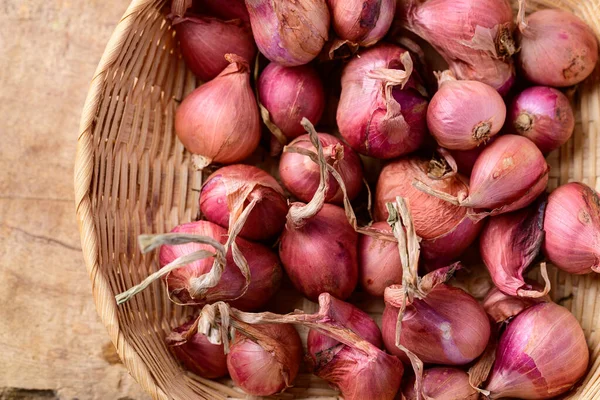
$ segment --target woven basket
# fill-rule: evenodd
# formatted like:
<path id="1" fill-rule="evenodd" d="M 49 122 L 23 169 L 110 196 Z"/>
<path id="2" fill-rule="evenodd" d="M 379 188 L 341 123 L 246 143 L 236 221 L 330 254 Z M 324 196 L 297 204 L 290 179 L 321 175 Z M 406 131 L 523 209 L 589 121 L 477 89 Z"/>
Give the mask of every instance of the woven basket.
<path id="1" fill-rule="evenodd" d="M 244 394 L 228 380 L 210 381 L 185 372 L 168 351 L 163 340 L 166 334 L 184 318 L 187 310 L 173 305 L 168 299 L 161 283 L 157 282 L 127 303 L 118 307 L 113 296 L 138 283 L 159 267 L 155 255 L 141 256 L 135 240 L 139 234 L 167 232 L 179 223 L 191 221 L 198 211 L 198 191 L 203 177 L 191 167 L 189 155 L 175 136 L 173 125 L 175 109 L 179 101 L 196 86 L 196 81 L 179 56 L 174 31 L 165 17 L 168 0 L 134 0 L 120 21 L 109 42 L 93 78 L 82 115 L 75 168 L 75 188 L 76 208 L 85 263 L 92 283 L 94 300 L 99 314 L 120 356 L 130 373 L 154 399 L 245 398 Z M 550 188 L 572 181 L 582 181 L 600 190 L 597 178 L 600 125 L 600 74 L 597 69 L 591 78 L 582 84 L 575 95 L 577 123 L 574 135 L 568 144 L 550 156 L 551 171 Z M 551 269 L 552 297 L 571 310 L 583 326 L 593 359 L 588 375 L 571 399 L 600 399 L 600 279 L 598 275 L 572 276 Z M 563 7 L 583 18 L 600 38 L 600 0 L 529 1 L 533 7 Z M 340 397 L 325 382 L 305 372 L 280 398 L 305 398 L 334 399 Z M 384 305 L 371 301 L 360 304 L 378 319 Z M 299 301 L 291 305 L 312 313 L 316 308 L 313 303 Z"/>

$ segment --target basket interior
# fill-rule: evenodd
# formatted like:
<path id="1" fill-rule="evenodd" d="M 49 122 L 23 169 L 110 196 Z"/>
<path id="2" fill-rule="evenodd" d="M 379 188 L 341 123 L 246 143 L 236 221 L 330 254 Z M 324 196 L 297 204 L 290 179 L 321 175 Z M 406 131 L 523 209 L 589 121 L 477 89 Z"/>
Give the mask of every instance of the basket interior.
<path id="1" fill-rule="evenodd" d="M 189 155 L 175 136 L 173 125 L 175 109 L 184 96 L 196 87 L 196 79 L 187 69 L 179 54 L 174 31 L 164 16 L 168 13 L 167 0 L 135 0 L 118 27 L 98 70 L 88 103 L 95 104 L 89 124 L 83 124 L 78 153 L 76 185 L 82 188 L 78 197 L 78 211 L 87 266 L 92 280 L 97 308 L 122 359 L 131 373 L 154 398 L 196 399 L 241 398 L 246 396 L 228 380 L 210 381 L 185 372 L 164 345 L 164 336 L 185 318 L 189 310 L 173 305 L 166 295 L 162 282 L 157 282 L 127 303 L 117 307 L 113 296 L 136 284 L 159 267 L 155 253 L 141 255 L 137 246 L 137 235 L 170 231 L 177 224 L 194 220 L 198 212 L 198 191 L 203 176 L 192 167 Z M 600 132 L 600 74 L 598 70 L 574 92 L 577 123 L 574 135 L 567 145 L 548 157 L 551 167 L 550 190 L 569 181 L 582 181 L 599 190 L 598 177 L 597 136 Z M 600 395 L 600 276 L 569 276 L 551 267 L 552 297 L 571 310 L 582 324 L 592 355 L 591 370 L 573 398 L 593 399 Z M 565 1 L 530 1 L 530 7 L 557 6 L 569 9 L 584 19 L 600 38 L 600 0 Z M 339 395 L 324 382 L 309 373 L 302 373 L 293 387 L 278 397 L 333 399 Z M 299 307 L 311 313 L 317 306 L 286 291 L 276 303 L 287 312 Z M 351 299 L 379 320 L 383 306 L 382 301 L 358 294 Z"/>

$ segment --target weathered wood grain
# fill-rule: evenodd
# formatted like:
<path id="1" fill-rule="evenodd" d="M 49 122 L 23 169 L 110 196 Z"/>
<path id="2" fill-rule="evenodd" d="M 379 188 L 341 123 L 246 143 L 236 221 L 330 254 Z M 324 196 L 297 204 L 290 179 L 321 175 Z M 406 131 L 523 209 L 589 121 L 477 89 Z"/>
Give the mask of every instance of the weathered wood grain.
<path id="1" fill-rule="evenodd" d="M 128 4 L 127 0 L 97 0 L 79 1 L 57 0 L 5 0 L 0 4 L 0 399 L 143 399 L 147 398 L 120 362 L 93 305 L 90 283 L 83 263 L 74 211 L 73 186 L 73 169 L 79 118 L 90 80 L 110 35 Z"/>

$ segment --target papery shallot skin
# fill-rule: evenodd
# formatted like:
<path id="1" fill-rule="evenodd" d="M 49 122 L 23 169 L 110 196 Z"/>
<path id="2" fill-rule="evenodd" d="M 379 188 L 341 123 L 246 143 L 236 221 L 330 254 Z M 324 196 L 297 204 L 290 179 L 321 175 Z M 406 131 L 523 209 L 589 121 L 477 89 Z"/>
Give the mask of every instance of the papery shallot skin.
<path id="1" fill-rule="evenodd" d="M 438 190 L 457 196 L 460 192 L 468 190 L 468 186 L 462 177 L 457 175 L 443 179 L 433 179 L 428 176 L 430 161 L 416 156 L 411 156 L 394 161 L 385 166 L 380 174 L 376 189 L 375 202 L 375 221 L 385 221 L 388 216 L 386 203 L 393 202 L 397 195 L 407 199 L 417 235 L 423 239 L 421 243 L 423 257 L 428 260 L 439 260 L 448 261 L 460 256 L 465 249 L 473 243 L 484 224 L 474 222 L 467 217 L 468 209 L 451 204 L 422 192 L 413 186 L 414 180 L 419 180 Z"/>
<path id="2" fill-rule="evenodd" d="M 187 322 L 180 326 L 175 328 L 171 334 L 167 336 L 166 341 L 169 349 L 182 364 L 190 371 L 201 377 L 209 379 L 216 379 L 224 376 L 228 374 L 226 358 L 223 345 L 218 345 L 212 344 L 203 334 L 190 332 L 194 325 L 194 320 Z"/>
<path id="3" fill-rule="evenodd" d="M 281 237 L 279 254 L 285 270 L 296 288 L 305 296 L 315 302 L 319 295 L 326 292 L 341 300 L 348 298 L 358 283 L 358 271 L 357 248 L 358 235 L 347 220 L 344 210 L 336 205 L 325 204 L 316 215 L 303 221 L 300 226 L 295 226 L 289 217 Z"/>
<path id="4" fill-rule="evenodd" d="M 524 281 L 523 274 L 538 256 L 544 240 L 544 213 L 546 204 L 543 198 L 529 207 L 513 212 L 491 217 L 482 232 L 480 238 L 480 253 L 494 283 L 501 291 L 509 295 L 531 297 L 532 287 Z"/>
<path id="5" fill-rule="evenodd" d="M 398 85 L 388 82 L 392 87 L 389 97 L 386 93 L 386 81 L 368 76 L 373 70 L 384 69 L 405 71 L 406 67 L 401 61 L 401 56 L 408 51 L 392 44 L 380 44 L 360 53 L 347 64 L 342 75 L 342 90 L 337 111 L 337 123 L 341 134 L 351 147 L 360 154 L 383 159 L 389 159 L 413 152 L 421 146 L 427 133 L 426 116 L 428 101 L 425 89 L 417 72 L 413 70 L 403 89 Z"/>
<path id="6" fill-rule="evenodd" d="M 396 0 L 326 0 L 332 15 L 332 22 L 334 30 L 339 38 L 366 47 L 373 45 L 383 38 L 389 29 L 394 18 L 396 4 Z"/>
<path id="7" fill-rule="evenodd" d="M 235 196 L 247 186 L 254 187 L 250 192 L 245 202 L 245 207 L 254 198 L 258 197 L 259 201 L 249 215 L 247 220 L 240 233 L 241 237 L 251 240 L 261 241 L 278 235 L 282 230 L 285 223 L 288 209 L 286 197 L 279 183 L 268 173 L 254 166 L 241 164 L 236 164 L 220 168 L 208 177 L 202 188 L 199 201 L 200 209 L 206 219 L 225 228 L 229 227 L 230 210 L 228 203 L 228 195 Z"/>
<path id="8" fill-rule="evenodd" d="M 309 202 L 313 197 L 319 186 L 320 174 L 319 165 L 306 156 L 301 154 L 284 151 L 280 159 L 279 170 L 280 176 L 284 185 L 295 197 L 304 202 Z M 318 136 L 321 143 L 326 161 L 338 171 L 345 185 L 348 197 L 352 200 L 358 195 L 363 185 L 363 178 L 362 163 L 359 156 L 348 146 L 334 136 L 320 132 Z M 343 192 L 335 178 L 329 172 L 328 177 L 328 189 L 325 196 L 325 202 L 343 205 Z M 310 140 L 309 134 L 300 136 L 290 143 L 288 147 L 297 147 L 312 151 L 316 154 L 316 150 Z"/>
<path id="9" fill-rule="evenodd" d="M 234 341 L 227 356 L 227 364 L 232 380 L 247 393 L 256 396 L 270 396 L 281 392 L 292 385 L 298 373 L 302 357 L 302 344 L 296 329 L 290 324 L 263 324 L 252 326 L 270 339 L 268 348 L 262 346 L 238 331 L 236 333 Z"/>
<path id="10" fill-rule="evenodd" d="M 596 191 L 582 183 L 569 183 L 559 187 L 549 195 L 544 226 L 546 237 L 544 244 L 544 251 L 549 260 L 555 265 L 566 272 L 574 274 L 585 274 L 593 272 L 600 273 L 600 200 Z"/>
<path id="11" fill-rule="evenodd" d="M 462 290 L 443 284 L 436 286 L 424 299 L 414 299 L 413 303 L 407 306 L 402 322 L 402 327 L 400 343 L 415 354 L 425 363 L 449 365 L 465 365 L 472 361 L 482 354 L 486 347 L 490 336 L 490 323 L 484 310 L 474 298 Z M 382 325 L 382 334 L 386 349 L 406 361 L 408 360 L 403 352 L 395 346 L 396 322 L 399 311 L 398 304 L 389 303 L 386 293 L 386 307 L 383 314 Z"/>
<path id="12" fill-rule="evenodd" d="M 521 32 L 519 36 L 520 51 L 518 55 L 518 63 L 521 74 L 527 79 L 535 84 L 558 87 L 567 87 L 581 82 L 591 74 L 598 60 L 598 42 L 593 30 L 583 21 L 572 13 L 564 10 L 554 9 L 545 9 L 534 12 L 526 18 L 526 28 L 520 28 Z"/>
<path id="13" fill-rule="evenodd" d="M 572 135 L 575 125 L 574 113 L 567 97 L 561 92 L 553 88 L 541 86 L 536 86 L 523 91 L 513 101 L 510 114 L 510 126 L 515 133 L 522 135 L 533 141 L 543 154 L 547 154 L 565 144 Z"/>
<path id="14" fill-rule="evenodd" d="M 423 375 L 422 390 L 422 394 L 421 398 L 426 398 L 432 400 L 479 400 L 479 392 L 470 386 L 468 373 L 459 369 L 446 367 L 436 367 L 424 370 Z M 415 380 L 413 376 L 404 386 L 403 394 L 406 400 L 417 400 L 417 397 L 414 386 Z"/>
<path id="15" fill-rule="evenodd" d="M 482 305 L 488 315 L 497 323 L 502 323 L 516 316 L 524 310 L 536 304 L 544 302 L 550 302 L 551 300 L 548 295 L 536 298 L 511 296 L 506 294 L 501 291 L 497 287 L 493 286 L 482 301 Z M 543 288 L 538 282 L 528 280 L 527 283 L 542 292 Z"/>
<path id="16" fill-rule="evenodd" d="M 270 60 L 284 66 L 295 66 L 307 64 L 315 58 L 320 52 L 328 38 L 328 34 L 330 23 L 330 15 L 325 0 L 246 0 L 246 6 L 248 10 L 255 40 L 261 53 Z"/>
<path id="17" fill-rule="evenodd" d="M 184 99 L 177 109 L 175 117 L 175 130 L 178 137 L 187 150 L 196 156 L 200 156 L 204 160 L 196 167 L 201 168 L 213 162 L 228 164 L 241 161 L 253 153 L 258 146 L 261 134 L 258 107 L 255 96 L 250 85 L 249 67 L 247 61 L 236 55 L 228 55 L 230 63 L 217 77 L 196 89 Z"/>
<path id="18" fill-rule="evenodd" d="M 501 337 L 496 353 L 496 358 L 486 389 L 491 392 L 489 399 L 509 398 L 534 399 L 549 399 L 566 392 L 584 375 L 588 367 L 589 353 L 584 333 L 576 318 L 565 308 L 551 302 L 546 302 L 535 305 L 523 311 L 509 323 L 507 328 Z"/>
<path id="19" fill-rule="evenodd" d="M 374 296 L 383 296 L 385 288 L 393 284 L 402 284 L 402 267 L 397 242 L 375 237 L 370 235 L 361 234 L 359 237 L 358 247 L 359 269 L 359 277 L 362 288 L 368 293 Z M 369 229 L 381 232 L 385 234 L 392 235 L 391 228 L 387 222 L 374 222 Z"/>
<path id="20" fill-rule="evenodd" d="M 383 346 L 380 330 L 377 325 L 367 314 L 356 307 L 335 298 L 327 293 L 322 293 L 319 297 L 320 314 L 325 324 L 350 329 L 362 339 L 370 343 L 366 352 L 363 346 L 357 347 L 342 343 L 313 329 L 310 330 L 307 341 L 308 352 L 306 359 L 309 368 L 313 373 L 339 389 L 345 400 L 377 399 L 392 400 L 398 391 L 404 370 L 401 360 L 378 349 Z"/>
<path id="21" fill-rule="evenodd" d="M 349 303 L 337 299 L 332 296 L 329 296 L 330 305 L 328 311 L 328 315 L 339 324 L 344 327 L 352 330 L 362 338 L 379 348 L 383 347 L 381 333 L 378 326 L 368 314 L 360 309 Z M 308 335 L 307 342 L 308 355 L 315 366 L 319 367 L 319 362 L 323 361 L 320 353 L 325 352 L 334 355 L 342 348 L 347 346 L 332 338 L 314 330 L 310 330 Z M 330 362 L 336 362 L 337 358 L 335 356 Z"/>
<path id="22" fill-rule="evenodd" d="M 491 144 L 485 148 L 475 163 L 470 180 L 469 195 L 467 203 L 471 208 L 498 209 L 502 212 L 508 212 L 524 208 L 533 202 L 539 195 L 545 191 L 548 181 L 548 175 L 549 167 L 542 153 L 533 142 L 523 136 L 515 135 L 502 135 Z"/>
<path id="23" fill-rule="evenodd" d="M 230 250 L 226 258 L 226 266 L 219 282 L 215 287 L 209 289 L 200 297 L 194 298 L 190 292 L 193 280 L 211 271 L 214 259 L 210 258 L 201 259 L 173 271 L 166 277 L 167 286 L 170 296 L 185 304 L 198 305 L 210 304 L 219 301 L 229 301 L 232 306 L 241 310 L 256 310 L 265 305 L 279 288 L 282 277 L 282 271 L 277 255 L 265 246 L 239 238 L 235 240 L 241 252 L 246 258 L 250 268 L 251 276 L 251 282 L 245 294 L 241 297 L 245 283 L 245 279 L 233 260 Z M 195 234 L 210 237 L 224 244 L 227 239 L 227 230 L 213 223 L 206 221 L 198 221 L 177 226 L 170 232 L 177 233 Z M 199 250 L 215 251 L 211 246 L 193 243 L 178 245 L 162 245 L 159 257 L 161 267 L 181 256 L 189 254 Z"/>
<path id="24" fill-rule="evenodd" d="M 406 28 L 428 41 L 445 59 L 458 79 L 480 81 L 493 87 L 502 95 L 507 94 L 515 80 L 515 70 L 510 56 L 516 51 L 512 37 L 513 23 L 513 14 L 509 0 L 430 0 L 426 1 L 408 0 L 398 2 L 397 16 Z"/>
<path id="25" fill-rule="evenodd" d="M 194 74 L 203 81 L 208 81 L 214 78 L 226 68 L 229 63 L 225 58 L 226 54 L 236 54 L 248 61 L 253 60 L 256 54 L 256 48 L 251 30 L 248 24 L 238 20 L 231 20 L 225 21 L 220 19 L 202 16 L 187 16 L 177 21 L 175 28 L 179 41 L 181 53 L 187 65 Z"/>
<path id="26" fill-rule="evenodd" d="M 304 116 L 316 126 L 319 122 L 325 108 L 325 95 L 322 83 L 319 76 L 311 66 L 285 67 L 273 62 L 261 72 L 257 85 L 260 102 L 269 112 L 270 121 L 280 129 L 287 139 L 291 140 L 306 133 L 300 122 Z"/>
<path id="27" fill-rule="evenodd" d="M 471 150 L 485 143 L 502 129 L 506 118 L 506 107 L 502 98 L 494 88 L 484 83 L 471 80 L 456 80 L 453 76 L 446 79 L 442 77 L 440 81 L 440 85 L 438 90 L 431 100 L 427 112 L 427 123 L 430 132 L 440 146 L 452 150 Z"/>
<path id="28" fill-rule="evenodd" d="M 334 359 L 319 369 L 319 376 L 339 388 L 342 393 L 344 400 L 357 400 L 370 399 L 393 400 L 398 392 L 404 370 L 402 362 L 397 358 L 382 352 L 378 358 L 372 358 L 347 346 L 343 346 Z"/>

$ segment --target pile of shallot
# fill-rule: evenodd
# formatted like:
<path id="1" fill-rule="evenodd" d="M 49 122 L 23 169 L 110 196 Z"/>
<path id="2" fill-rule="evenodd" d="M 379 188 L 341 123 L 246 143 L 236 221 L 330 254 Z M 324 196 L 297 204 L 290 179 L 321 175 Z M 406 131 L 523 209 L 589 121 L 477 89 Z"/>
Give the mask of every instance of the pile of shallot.
<path id="1" fill-rule="evenodd" d="M 170 300 L 189 311 L 166 337 L 166 344 L 184 368 L 201 377 L 235 385 L 252 397 L 276 395 L 295 385 L 297 375 L 308 370 L 337 389 L 346 400 L 377 399 L 549 399 L 575 390 L 590 366 L 585 332 L 568 309 L 555 302 L 547 265 L 575 275 L 600 273 L 600 196 L 591 186 L 575 181 L 548 192 L 549 166 L 544 157 L 568 142 L 574 131 L 573 92 L 596 68 L 599 41 L 583 20 L 561 8 L 530 11 L 522 0 L 516 16 L 508 0 L 174 0 L 168 19 L 173 25 L 183 59 L 199 84 L 177 107 L 173 128 L 184 148 L 190 175 L 202 176 L 202 185 L 192 188 L 198 196 L 197 218 L 174 227 L 171 232 L 138 237 L 143 253 L 156 249 L 157 271 L 117 297 L 122 304 L 160 279 Z M 294 295 L 319 304 L 313 315 L 287 306 Z M 473 288 L 469 277 L 480 279 L 485 270 L 486 293 Z M 373 310 L 384 310 L 381 318 L 373 319 Z M 309 328 L 302 338 L 297 327 Z"/>

